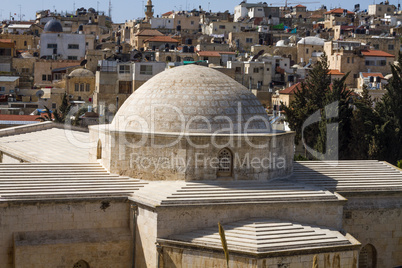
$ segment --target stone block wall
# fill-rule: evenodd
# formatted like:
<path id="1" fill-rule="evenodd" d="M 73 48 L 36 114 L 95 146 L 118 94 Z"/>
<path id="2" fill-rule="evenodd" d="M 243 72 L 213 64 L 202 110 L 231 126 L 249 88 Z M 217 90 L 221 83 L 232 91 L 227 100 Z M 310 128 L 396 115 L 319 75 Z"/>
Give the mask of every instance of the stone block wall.
<path id="1" fill-rule="evenodd" d="M 21 268 L 49 267 L 68 268 L 73 267 L 78 262 L 82 260 L 92 267 L 128 267 L 132 259 L 131 249 L 132 245 L 130 231 L 125 228 L 107 228 L 105 229 L 96 229 L 85 232 L 73 230 L 34 232 L 24 232 L 14 235 L 14 266 Z"/>
<path id="2" fill-rule="evenodd" d="M 318 203 L 308 202 L 302 202 L 288 203 L 254 204 L 241 204 L 229 205 L 173 207 L 160 207 L 157 209 L 158 217 L 158 225 L 157 238 L 166 238 L 171 235 L 183 233 L 214 226 L 218 227 L 218 221 L 223 224 L 246 219 L 259 218 L 266 218 L 293 221 L 318 226 L 323 226 L 340 230 L 342 229 L 342 220 L 343 202 L 322 202 Z"/>
<path id="3" fill-rule="evenodd" d="M 368 195 L 361 197 L 343 195 L 348 198 L 347 206 L 345 206 L 343 215 L 344 221 L 344 229 L 353 236 L 361 243 L 363 247 L 370 243 L 374 247 L 376 251 L 377 267 L 394 267 L 402 265 L 402 209 L 401 211 L 402 204 L 400 196 L 392 196 L 384 197 L 373 195 Z"/>
<path id="4" fill-rule="evenodd" d="M 293 254 L 290 256 L 278 256 L 259 258 L 254 256 L 240 255 L 233 253 L 229 253 L 229 267 L 266 268 L 311 268 L 313 265 L 313 261 L 314 255 L 317 255 L 318 263 L 318 267 L 331 268 L 335 268 L 339 267 L 346 268 L 358 267 L 353 265 L 357 263 L 358 250 L 351 250 L 349 251 L 343 251 L 301 255 Z M 220 252 L 197 249 L 184 248 L 171 246 L 164 246 L 160 257 L 161 261 L 161 267 L 165 268 L 170 267 L 182 268 L 187 267 L 226 267 L 226 262 L 223 251 Z M 335 265 L 339 262 L 340 266 Z"/>
<path id="5" fill-rule="evenodd" d="M 106 200 L 86 200 L 77 201 L 71 200 L 66 200 L 59 202 L 54 201 L 22 202 L 24 201 L 4 202 L 0 202 L 0 267 L 8 268 L 21 266 L 15 266 L 14 259 L 15 255 L 13 237 L 16 233 L 25 232 L 48 232 L 76 230 L 91 230 L 95 232 L 103 233 L 110 228 L 121 228 L 130 232 L 129 221 L 129 206 L 125 199 Z M 72 242 L 67 240 L 65 245 L 60 244 L 57 248 L 62 249 L 70 248 L 65 253 L 64 258 L 57 258 L 61 262 L 57 265 L 65 265 L 70 263 L 70 261 L 79 261 L 78 257 L 84 253 L 93 257 L 93 250 L 106 251 L 112 256 L 111 252 L 117 251 L 120 246 L 127 243 L 127 239 L 113 239 L 108 252 L 107 247 L 108 243 L 92 243 L 91 247 L 84 247 L 85 241 Z M 36 245 L 42 250 L 46 250 L 50 255 L 53 254 L 51 245 Z M 75 255 L 74 243 L 81 246 L 80 255 Z M 35 267 L 46 267 L 47 258 L 43 258 L 43 264 Z M 128 259 L 126 253 L 120 259 L 123 263 Z M 34 246 L 29 249 L 25 252 L 34 252 Z M 121 244 L 117 247 L 113 246 L 116 242 Z M 66 267 L 54 265 L 53 267 Z M 52 263 L 57 260 L 52 259 Z M 75 256 L 74 260 L 71 257 Z"/>
<path id="6" fill-rule="evenodd" d="M 90 140 L 94 143 L 100 140 L 102 144 L 102 157 L 101 162 L 110 172 L 146 180 L 184 180 L 188 181 L 197 180 L 214 180 L 221 179 L 217 173 L 218 162 L 216 162 L 221 149 L 225 148 L 229 149 L 232 155 L 232 170 L 231 175 L 224 178 L 226 180 L 266 180 L 289 176 L 293 170 L 294 132 L 287 132 L 272 134 L 226 135 L 207 135 L 197 134 L 185 136 L 180 136 L 180 134 L 168 133 L 149 134 L 108 130 L 109 125 L 104 125 L 100 127 L 90 127 Z M 96 161 L 96 146 L 90 150 L 90 161 Z"/>

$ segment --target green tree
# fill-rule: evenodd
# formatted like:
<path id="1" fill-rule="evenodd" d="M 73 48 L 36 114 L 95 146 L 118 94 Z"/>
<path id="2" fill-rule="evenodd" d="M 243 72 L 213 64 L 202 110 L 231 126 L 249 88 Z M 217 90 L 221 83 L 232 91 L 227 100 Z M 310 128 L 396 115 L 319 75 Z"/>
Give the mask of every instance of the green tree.
<path id="1" fill-rule="evenodd" d="M 295 95 L 295 99 L 287 106 L 282 103 L 282 107 L 286 114 L 286 120 L 289 124 L 290 129 L 296 132 L 295 144 L 298 144 L 302 137 L 302 127 L 307 118 L 317 111 L 323 109 L 325 105 L 325 99 L 326 93 L 329 89 L 331 82 L 331 77 L 329 74 L 329 69 L 326 56 L 324 53 L 318 62 L 317 62 L 309 72 L 306 81 L 301 84 L 300 90 L 296 90 Z M 315 147 L 316 139 L 319 132 L 318 124 L 314 124 L 307 127 L 304 131 L 304 137 L 306 144 L 313 148 Z"/>
<path id="2" fill-rule="evenodd" d="M 326 90 L 324 106 L 327 107 L 321 111 L 321 120 L 319 123 L 319 131 L 315 148 L 319 153 L 326 153 L 329 159 L 348 159 L 352 158 L 350 149 L 351 135 L 350 135 L 352 126 L 351 121 L 353 115 L 352 92 L 346 88 L 345 81 L 350 73 L 348 73 L 340 79 L 335 79 L 329 91 Z M 338 133 L 335 136 L 331 135 L 327 139 L 328 133 Z M 327 112 L 329 112 L 329 115 L 327 119 Z"/>
<path id="3" fill-rule="evenodd" d="M 371 159 L 377 159 L 377 147 L 375 143 L 374 136 L 374 131 L 376 126 L 379 122 L 378 114 L 372 109 L 374 105 L 372 100 L 369 94 L 367 87 L 363 87 L 362 98 L 354 98 L 354 105 L 353 116 L 351 120 L 351 141 L 349 145 L 352 159 L 358 159 L 362 160 Z"/>
<path id="4" fill-rule="evenodd" d="M 402 159 L 402 79 L 402 54 L 399 53 L 397 64 L 391 64 L 392 77 L 386 87 L 386 92 L 380 101 L 376 104 L 375 111 L 378 115 L 380 123 L 374 128 L 373 145 L 376 148 L 376 152 L 380 160 L 385 160 L 393 164 L 397 164 L 397 160 Z"/>
<path id="5" fill-rule="evenodd" d="M 52 121 L 56 123 L 60 123 L 63 124 L 70 121 L 71 125 L 78 125 L 81 119 L 80 117 L 87 112 L 87 108 L 83 108 L 79 109 L 75 112 L 73 107 L 68 100 L 68 97 L 66 91 L 63 96 L 62 102 L 59 108 L 52 111 L 46 106 L 43 107 L 45 107 L 46 113 L 42 116 L 37 118 L 38 120 L 45 121 Z"/>

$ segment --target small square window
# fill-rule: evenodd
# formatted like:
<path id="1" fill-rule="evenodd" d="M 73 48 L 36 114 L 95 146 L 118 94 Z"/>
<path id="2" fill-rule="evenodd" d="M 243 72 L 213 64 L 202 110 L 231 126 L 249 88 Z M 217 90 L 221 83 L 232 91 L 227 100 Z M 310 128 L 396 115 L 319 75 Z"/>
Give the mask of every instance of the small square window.
<path id="1" fill-rule="evenodd" d="M 79 45 L 77 44 L 68 44 L 68 49 L 79 49 Z"/>

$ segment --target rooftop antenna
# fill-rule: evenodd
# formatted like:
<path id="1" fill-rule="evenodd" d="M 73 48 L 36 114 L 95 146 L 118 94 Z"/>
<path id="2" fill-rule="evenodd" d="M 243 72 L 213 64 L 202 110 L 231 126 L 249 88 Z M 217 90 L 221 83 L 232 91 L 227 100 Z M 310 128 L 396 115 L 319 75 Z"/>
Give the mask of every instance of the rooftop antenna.
<path id="1" fill-rule="evenodd" d="M 206 10 L 210 10 L 210 2 L 208 2 L 208 9 Z"/>
<path id="2" fill-rule="evenodd" d="M 109 0 L 109 9 L 108 11 L 109 15 L 110 20 L 111 18 L 112 6 L 111 1 L 112 0 Z"/>
<path id="3" fill-rule="evenodd" d="M 75 0 L 73 3 L 73 14 L 74 14 L 76 10 L 75 7 Z"/>

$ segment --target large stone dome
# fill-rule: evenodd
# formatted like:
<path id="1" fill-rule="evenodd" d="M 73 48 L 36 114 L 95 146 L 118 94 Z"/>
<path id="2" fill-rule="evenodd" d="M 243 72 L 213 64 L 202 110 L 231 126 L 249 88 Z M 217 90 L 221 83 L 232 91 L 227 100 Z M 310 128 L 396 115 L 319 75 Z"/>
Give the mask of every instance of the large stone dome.
<path id="1" fill-rule="evenodd" d="M 187 65 L 167 70 L 150 79 L 130 96 L 124 103 L 117 113 L 112 123 L 112 128 L 121 131 L 150 132 L 166 132 L 207 133 L 265 133 L 272 132 L 268 117 L 262 105 L 252 93 L 243 86 L 225 74 L 211 68 L 194 65 Z"/>
<path id="2" fill-rule="evenodd" d="M 57 32 L 55 33 L 63 32 L 63 29 L 61 24 L 58 20 L 54 19 L 52 19 L 45 24 L 44 28 L 44 32 Z"/>

